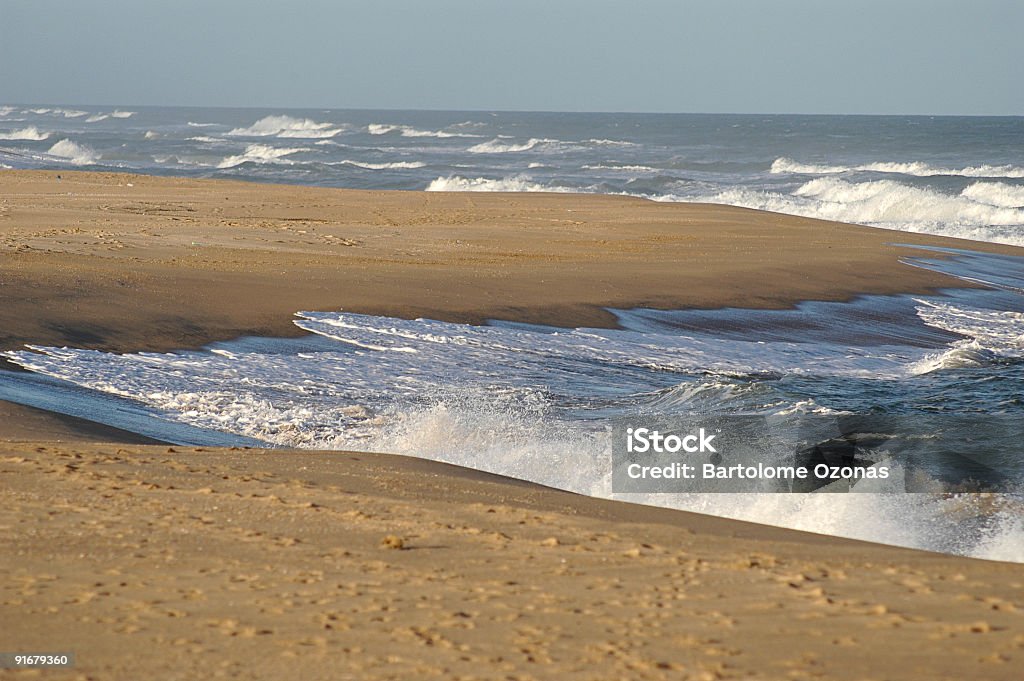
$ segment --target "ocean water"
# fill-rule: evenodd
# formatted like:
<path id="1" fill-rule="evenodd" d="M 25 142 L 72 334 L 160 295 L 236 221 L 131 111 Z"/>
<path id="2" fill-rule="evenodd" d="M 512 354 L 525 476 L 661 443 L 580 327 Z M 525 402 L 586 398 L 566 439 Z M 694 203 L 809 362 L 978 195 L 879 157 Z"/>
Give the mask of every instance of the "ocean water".
<path id="1" fill-rule="evenodd" d="M 1024 118 L 855 116 L 614 114 L 294 110 L 65 107 L 0 105 L 0 164 L 11 167 L 111 169 L 201 177 L 221 177 L 357 188 L 426 190 L 598 192 L 641 196 L 663 201 L 714 202 L 911 231 L 927 232 L 1024 245 Z"/>
<path id="2" fill-rule="evenodd" d="M 0 375 L 0 397 L 88 417 L 175 442 L 352 449 L 391 452 L 446 461 L 596 496 L 613 497 L 849 537 L 991 559 L 1024 560 L 1024 259 L 975 253 L 967 248 L 937 256 L 924 250 L 907 265 L 937 269 L 989 287 L 925 296 L 870 296 L 848 303 L 804 303 L 792 310 L 616 311 L 621 329 L 559 329 L 503 322 L 472 326 L 321 311 L 297 312 L 295 323 L 310 334 L 300 339 L 244 338 L 195 351 L 119 355 L 71 348 L 34 347 L 5 354 L 31 373 Z M 497 191 L 585 191 L 632 194 L 662 200 L 714 201 L 916 231 L 1024 244 L 1024 119 L 764 116 L 687 116 L 187 109 L 96 110 L 92 108 L 0 107 L 0 162 L 14 167 L 113 168 L 153 173 L 370 188 Z M 832 422 L 849 414 L 896 420 L 926 439 L 914 495 L 896 488 L 846 494 L 620 494 L 611 489 L 610 424 L 617 419 L 696 415 L 704 418 L 754 416 L 777 423 Z"/>

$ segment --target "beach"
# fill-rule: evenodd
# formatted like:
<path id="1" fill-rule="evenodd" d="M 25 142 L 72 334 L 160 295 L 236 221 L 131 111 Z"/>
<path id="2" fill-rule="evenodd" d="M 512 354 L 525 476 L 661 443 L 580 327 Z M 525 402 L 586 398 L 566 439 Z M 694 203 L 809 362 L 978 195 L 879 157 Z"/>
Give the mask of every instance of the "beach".
<path id="1" fill-rule="evenodd" d="M 21 623 L 3 633 L 5 650 L 75 649 L 78 667 L 52 678 L 193 678 L 198 675 L 250 678 L 652 678 L 1017 679 L 1023 648 L 1024 577 L 1018 565 L 921 552 L 571 494 L 511 479 L 415 458 L 345 452 L 194 448 L 158 444 L 122 430 L 16 405 L 1 404 L 4 534 L 2 618 Z M 497 320 L 565 328 L 617 326 L 613 309 L 789 309 L 804 301 L 848 301 L 864 295 L 926 294 L 975 284 L 903 262 L 929 247 L 1021 256 L 1022 248 L 843 224 L 722 205 L 666 203 L 603 195 L 367 191 L 72 171 L 0 171 L 0 350 L 63 345 L 121 353 L 195 348 L 241 336 L 298 337 L 297 310 L 318 310 L 474 324 Z"/>

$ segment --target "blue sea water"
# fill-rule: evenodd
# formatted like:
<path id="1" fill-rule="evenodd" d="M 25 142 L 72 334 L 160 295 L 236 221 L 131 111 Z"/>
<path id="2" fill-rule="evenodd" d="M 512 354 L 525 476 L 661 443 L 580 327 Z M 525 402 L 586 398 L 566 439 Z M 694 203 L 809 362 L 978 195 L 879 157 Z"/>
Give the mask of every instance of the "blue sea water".
<path id="1" fill-rule="evenodd" d="M 917 483 L 935 494 L 665 494 L 623 498 L 833 534 L 990 558 L 1024 561 L 1024 515 L 1019 494 L 1024 473 L 1024 293 L 1024 259 L 975 253 L 966 245 L 943 260 L 926 251 L 909 262 L 989 285 L 928 296 L 870 296 L 848 303 L 804 303 L 793 310 L 615 311 L 622 328 L 566 330 L 498 322 L 480 327 L 322 311 L 298 313 L 295 323 L 312 335 L 300 340 L 242 339 L 193 352 L 124 355 L 72 349 L 31 348 L 7 356 L 34 373 L 0 376 L 0 397 L 88 416 L 171 441 L 365 449 L 429 457 L 594 495 L 619 497 L 609 483 L 609 423 L 626 416 L 759 416 L 779 422 L 861 415 L 896 419 L 935 441 Z M 11 167 L 96 169 L 359 188 L 447 191 L 542 191 L 628 194 L 663 201 L 709 201 L 913 231 L 1024 245 L 1024 118 L 665 115 L 470 112 L 309 111 L 0 106 L 0 163 Z M 980 448 L 985 448 L 983 471 L 963 463 Z M 963 494 L 968 483 L 981 485 L 990 495 Z"/>
<path id="2" fill-rule="evenodd" d="M 0 106 L 0 164 L 12 167 L 110 169 L 200 177 L 222 177 L 340 187 L 445 191 L 564 191 L 626 194 L 666 201 L 706 201 L 899 229 L 1024 245 L 1024 117 L 984 117 L 618 114 L 226 109 L 132 107 L 132 111 L 100 107 Z"/>

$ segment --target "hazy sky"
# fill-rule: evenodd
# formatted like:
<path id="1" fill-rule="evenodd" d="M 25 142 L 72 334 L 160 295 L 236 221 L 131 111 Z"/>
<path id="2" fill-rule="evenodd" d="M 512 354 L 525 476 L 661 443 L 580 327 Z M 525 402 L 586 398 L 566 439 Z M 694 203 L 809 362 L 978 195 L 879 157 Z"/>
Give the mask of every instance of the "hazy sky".
<path id="1" fill-rule="evenodd" d="M 403 0 L 257 2 L 253 0 L 0 0 L 0 103 L 17 103 L 606 111 L 996 114 L 1024 115 L 1024 0 Z"/>

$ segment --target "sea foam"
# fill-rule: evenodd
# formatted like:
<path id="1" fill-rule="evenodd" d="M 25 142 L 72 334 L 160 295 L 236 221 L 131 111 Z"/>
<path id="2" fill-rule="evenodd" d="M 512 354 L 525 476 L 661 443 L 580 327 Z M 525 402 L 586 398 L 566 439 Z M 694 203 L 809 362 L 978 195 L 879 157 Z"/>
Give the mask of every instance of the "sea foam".
<path id="1" fill-rule="evenodd" d="M 523 175 L 495 179 L 482 177 L 470 178 L 455 175 L 446 177 L 439 177 L 434 180 L 426 187 L 426 191 L 437 192 L 447 191 L 452 192 L 460 191 L 477 192 L 570 192 L 574 190 L 564 188 L 550 187 L 535 182 L 527 176 Z"/>
<path id="2" fill-rule="evenodd" d="M 444 138 L 468 138 L 479 137 L 479 135 L 460 132 L 451 132 L 443 130 L 424 130 L 405 125 L 389 124 L 380 124 L 374 123 L 367 126 L 367 131 L 372 135 L 385 135 L 397 132 L 402 136 L 412 138 L 421 137 Z"/>
<path id="3" fill-rule="evenodd" d="M 836 177 L 822 177 L 807 182 L 788 194 L 777 192 L 738 188 L 707 195 L 679 196 L 671 194 L 650 197 L 666 201 L 699 201 L 732 205 L 829 220 L 877 226 L 907 231 L 932 233 L 964 238 L 1018 245 L 1024 245 L 1024 209 L 993 204 L 991 199 L 1001 191 L 988 187 L 965 190 L 959 195 L 951 195 L 932 189 L 904 184 L 894 180 L 855 182 Z M 1009 203 L 1012 191 L 1002 193 Z"/>
<path id="4" fill-rule="evenodd" d="M 331 123 L 319 122 L 309 119 L 300 119 L 285 115 L 273 115 L 262 118 L 247 128 L 236 128 L 227 133 L 228 135 L 258 137 L 274 136 L 282 138 L 298 138 L 319 139 L 330 138 L 342 132 L 343 128 Z"/>
<path id="5" fill-rule="evenodd" d="M 790 173 L 795 174 L 840 174 L 855 171 L 865 171 L 898 174 L 923 177 L 940 176 L 991 177 L 1024 178 L 1024 168 L 1010 165 L 984 165 L 955 168 L 935 166 L 922 162 L 878 162 L 856 165 L 836 165 L 803 163 L 781 156 L 772 163 L 770 172 L 774 174 Z"/>
<path id="6" fill-rule="evenodd" d="M 293 162 L 283 157 L 310 150 L 306 148 L 279 148 L 261 144 L 253 144 L 247 146 L 244 153 L 227 157 L 219 163 L 217 167 L 223 169 L 232 168 L 246 163 L 265 164 L 277 163 L 284 164 L 289 164 Z"/>
<path id="7" fill-rule="evenodd" d="M 66 159 L 76 165 L 86 165 L 95 163 L 102 157 L 99 153 L 86 145 L 77 143 L 68 139 L 62 139 L 56 143 L 49 149 L 47 153 L 55 157 Z"/>
<path id="8" fill-rule="evenodd" d="M 30 126 L 25 128 L 14 130 L 7 132 L 0 132 L 0 140 L 14 140 L 39 141 L 47 139 L 52 134 L 49 132 L 41 132 L 34 126 Z"/>

